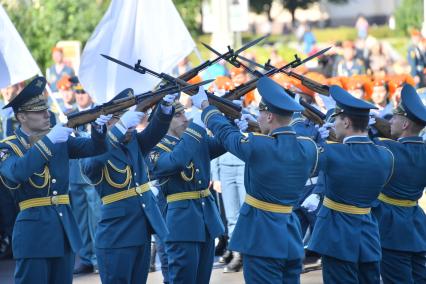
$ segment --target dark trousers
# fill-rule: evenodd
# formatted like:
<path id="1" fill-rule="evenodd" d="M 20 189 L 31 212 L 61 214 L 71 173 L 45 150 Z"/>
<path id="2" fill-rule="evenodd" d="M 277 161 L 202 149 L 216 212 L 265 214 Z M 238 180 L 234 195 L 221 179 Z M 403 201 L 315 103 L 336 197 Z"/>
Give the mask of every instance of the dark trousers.
<path id="1" fill-rule="evenodd" d="M 161 270 L 163 277 L 163 283 L 169 283 L 169 277 L 168 264 L 168 260 L 165 248 L 165 243 L 156 235 L 154 235 L 157 252 L 160 260 L 161 266 Z"/>
<path id="2" fill-rule="evenodd" d="M 96 252 L 101 280 L 103 284 L 115 284 L 119 283 L 122 284 L 143 283 L 147 282 L 150 260 L 150 252 L 151 246 L 149 241 L 145 245 L 121 248 L 101 249 L 97 247 Z"/>
<path id="3" fill-rule="evenodd" d="M 345 261 L 332 257 L 324 256 L 322 257 L 323 275 L 323 280 L 325 284 L 335 284 L 339 283 L 346 284 L 380 284 L 380 271 L 379 262 L 368 262 L 358 263 Z"/>
<path id="4" fill-rule="evenodd" d="M 73 279 L 73 267 L 75 259 L 75 255 L 70 248 L 68 244 L 63 257 L 43 258 L 30 258 L 18 259 L 16 260 L 15 277 L 15 284 L 32 284 L 36 283 L 51 284 L 61 283 L 62 284 L 71 284 Z"/>
<path id="5" fill-rule="evenodd" d="M 403 283 L 416 283 L 414 284 L 426 283 L 426 252 L 421 252 L 417 253 L 409 252 L 398 251 L 394 250 L 382 249 L 382 260 L 380 266 L 382 279 L 384 284 Z"/>
<path id="6" fill-rule="evenodd" d="M 209 283 L 214 259 L 214 238 L 209 238 L 204 242 L 166 242 L 166 252 L 168 257 L 169 271 L 169 279 L 171 284 L 190 284 Z"/>
<path id="7" fill-rule="evenodd" d="M 260 257 L 243 254 L 244 263 L 243 268 L 244 277 L 246 284 L 257 284 L 261 283 L 276 284 L 282 284 L 286 283 L 295 284 L 300 283 L 300 275 L 302 271 L 302 259 L 290 260 L 271 258 Z"/>

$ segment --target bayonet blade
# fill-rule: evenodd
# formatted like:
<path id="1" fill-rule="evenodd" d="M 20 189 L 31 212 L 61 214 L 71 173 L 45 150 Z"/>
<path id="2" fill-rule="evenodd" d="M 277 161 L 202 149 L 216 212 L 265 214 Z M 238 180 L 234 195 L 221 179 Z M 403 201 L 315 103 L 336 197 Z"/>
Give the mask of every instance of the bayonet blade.
<path id="1" fill-rule="evenodd" d="M 269 34 L 267 34 L 257 39 L 251 41 L 247 43 L 240 48 L 238 50 L 234 51 L 234 55 L 237 55 L 247 49 L 255 45 L 266 38 L 269 37 Z"/>
<path id="2" fill-rule="evenodd" d="M 260 64 L 256 62 L 241 55 L 237 55 L 238 58 L 243 60 L 244 61 L 248 62 L 248 63 L 252 64 L 257 67 L 267 70 L 266 66 Z"/>
<path id="3" fill-rule="evenodd" d="M 312 55 L 300 61 L 299 65 L 306 63 L 308 61 L 309 61 L 314 58 L 318 57 L 322 55 L 332 48 L 332 46 L 328 47 L 319 51 Z"/>
<path id="4" fill-rule="evenodd" d="M 224 55 L 222 54 L 217 51 L 212 47 L 207 44 L 202 42 L 202 45 L 212 52 L 220 57 Z"/>
<path id="5" fill-rule="evenodd" d="M 119 60 L 107 55 L 103 54 L 101 54 L 101 56 L 122 66 L 132 70 L 135 70 L 134 66 L 132 66 Z"/>

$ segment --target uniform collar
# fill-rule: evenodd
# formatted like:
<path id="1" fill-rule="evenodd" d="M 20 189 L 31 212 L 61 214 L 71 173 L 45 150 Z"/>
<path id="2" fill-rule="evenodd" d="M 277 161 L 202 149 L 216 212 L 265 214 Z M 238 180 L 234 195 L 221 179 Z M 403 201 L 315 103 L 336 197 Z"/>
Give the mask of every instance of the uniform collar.
<path id="1" fill-rule="evenodd" d="M 362 135 L 353 135 L 355 136 L 350 136 L 346 137 L 343 139 L 343 143 L 347 144 L 350 143 L 369 144 L 371 144 L 373 143 L 368 136 Z"/>
<path id="2" fill-rule="evenodd" d="M 408 137 L 403 137 L 398 139 L 399 142 L 402 143 L 421 143 L 423 144 L 424 142 L 422 137 L 418 136 L 412 136 Z"/>
<path id="3" fill-rule="evenodd" d="M 15 134 L 17 138 L 23 146 L 27 149 L 30 147 L 29 138 L 29 136 L 20 128 L 22 127 L 18 127 L 15 131 Z"/>
<path id="4" fill-rule="evenodd" d="M 274 130 L 272 132 L 270 135 L 271 136 L 275 136 L 283 134 L 286 134 L 295 135 L 296 133 L 293 128 L 294 127 L 288 126 L 283 126 L 285 127 L 281 127 Z"/>

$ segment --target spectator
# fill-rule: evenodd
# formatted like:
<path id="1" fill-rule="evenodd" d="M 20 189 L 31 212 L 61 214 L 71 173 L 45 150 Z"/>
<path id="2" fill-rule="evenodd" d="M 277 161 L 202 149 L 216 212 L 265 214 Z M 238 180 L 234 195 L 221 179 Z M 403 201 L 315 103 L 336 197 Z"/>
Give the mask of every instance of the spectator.
<path id="1" fill-rule="evenodd" d="M 357 30 L 358 38 L 363 39 L 367 38 L 368 34 L 369 23 L 368 22 L 366 18 L 361 14 L 358 18 L 355 24 L 355 26 Z"/>
<path id="2" fill-rule="evenodd" d="M 424 51 L 421 44 L 422 38 L 420 31 L 416 29 L 411 29 L 411 44 L 408 49 L 408 54 L 407 59 L 411 69 L 410 73 L 412 77 L 414 77 L 415 82 L 417 88 L 424 87 L 425 85 L 424 71 L 426 63 Z"/>
<path id="3" fill-rule="evenodd" d="M 355 58 L 355 50 L 354 43 L 350 41 L 343 42 L 343 57 L 339 60 L 338 60 L 336 65 L 334 69 L 334 76 L 342 76 L 351 77 L 349 76 L 364 74 L 365 72 L 365 67 L 361 60 Z"/>
<path id="4" fill-rule="evenodd" d="M 74 70 L 70 67 L 65 64 L 64 60 L 63 49 L 58 47 L 54 47 L 52 50 L 52 58 L 54 62 L 54 64 L 47 69 L 46 73 L 46 77 L 52 91 L 54 92 L 58 91 L 57 88 L 57 82 L 65 75 L 74 76 Z"/>

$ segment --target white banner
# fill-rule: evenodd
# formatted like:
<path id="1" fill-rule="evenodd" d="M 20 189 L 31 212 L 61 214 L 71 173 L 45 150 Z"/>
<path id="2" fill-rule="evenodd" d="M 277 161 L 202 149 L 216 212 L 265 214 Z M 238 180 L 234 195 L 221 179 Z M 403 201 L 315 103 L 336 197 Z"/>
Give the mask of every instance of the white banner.
<path id="1" fill-rule="evenodd" d="M 8 15 L 0 3 L 0 88 L 2 88 L 24 81 L 34 76 L 39 73 L 39 69 L 35 61 L 15 27 L 8 16 Z"/>
<path id="2" fill-rule="evenodd" d="M 84 48 L 79 71 L 80 81 L 85 89 L 97 103 L 104 103 L 126 88 L 133 88 L 136 94 L 150 90 L 160 81 L 148 74 L 143 75 L 123 67 L 100 56 L 100 54 L 108 55 L 133 66 L 141 58 L 141 65 L 158 72 L 168 73 L 184 58 L 194 49 L 195 45 L 179 14 L 171 0 L 112 0 L 111 5 Z"/>

